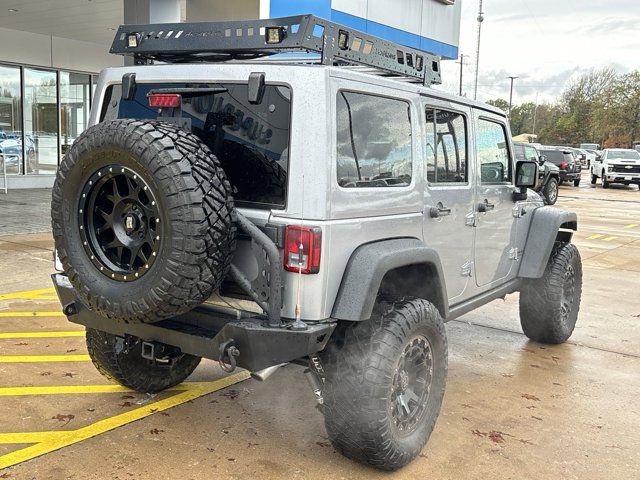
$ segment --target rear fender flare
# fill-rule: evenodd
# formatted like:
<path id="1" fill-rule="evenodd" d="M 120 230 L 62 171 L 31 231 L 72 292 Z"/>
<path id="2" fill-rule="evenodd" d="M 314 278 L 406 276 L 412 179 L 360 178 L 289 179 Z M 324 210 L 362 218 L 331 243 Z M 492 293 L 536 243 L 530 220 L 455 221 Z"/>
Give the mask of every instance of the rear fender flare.
<path id="1" fill-rule="evenodd" d="M 339 320 L 358 321 L 368 320 L 371 316 L 382 281 L 385 275 L 396 268 L 416 265 L 428 267 L 438 276 L 438 292 L 430 292 L 444 319 L 448 316 L 448 306 L 446 288 L 440 259 L 436 251 L 425 245 L 422 241 L 415 238 L 400 238 L 380 241 L 360 246 L 353 253 L 348 261 L 334 305 L 332 313 L 332 317 Z"/>

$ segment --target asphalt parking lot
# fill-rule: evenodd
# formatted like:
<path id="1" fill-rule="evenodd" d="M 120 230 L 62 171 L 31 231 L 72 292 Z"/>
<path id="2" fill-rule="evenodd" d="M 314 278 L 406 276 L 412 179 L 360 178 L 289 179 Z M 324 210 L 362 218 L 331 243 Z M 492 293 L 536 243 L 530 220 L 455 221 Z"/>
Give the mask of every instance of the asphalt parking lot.
<path id="1" fill-rule="evenodd" d="M 592 188 L 585 177 L 580 188 L 561 186 L 558 206 L 578 212 L 580 228 L 574 238 L 584 263 L 584 287 L 581 311 L 575 333 L 567 344 L 551 347 L 529 342 L 519 328 L 517 294 L 493 303 L 448 324 L 450 358 L 448 383 L 442 412 L 428 446 L 414 463 L 396 474 L 384 474 L 345 459 L 330 446 L 315 401 L 298 366 L 286 366 L 262 384 L 241 373 L 227 377 L 214 362 L 203 362 L 186 384 L 156 396 L 137 394 L 107 382 L 93 367 L 87 355 L 82 331 L 64 318 L 50 284 L 52 241 L 49 232 L 20 234 L 18 228 L 0 219 L 0 478 L 18 479 L 299 478 L 393 478 L 412 479 L 513 478 L 566 479 L 638 478 L 640 470 L 640 243 L 640 194 L 636 187 Z M 0 195 L 0 212 L 9 206 L 10 196 Z"/>

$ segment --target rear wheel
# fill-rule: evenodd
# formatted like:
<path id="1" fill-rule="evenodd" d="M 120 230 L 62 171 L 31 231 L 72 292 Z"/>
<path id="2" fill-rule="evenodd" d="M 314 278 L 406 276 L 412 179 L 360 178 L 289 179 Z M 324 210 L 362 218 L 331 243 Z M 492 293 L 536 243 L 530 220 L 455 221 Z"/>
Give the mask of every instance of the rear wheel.
<path id="1" fill-rule="evenodd" d="M 155 393 L 177 385 L 182 382 L 193 372 L 200 362 L 200 357 L 181 353 L 177 348 L 163 345 L 159 346 L 163 351 L 156 353 L 156 358 L 152 360 L 142 357 L 142 341 L 136 337 L 120 337 L 93 329 L 87 328 L 86 333 L 86 341 L 89 354 L 94 365 L 102 375 L 111 380 L 141 393 Z"/>
<path id="2" fill-rule="evenodd" d="M 556 203 L 558 196 L 558 182 L 556 178 L 551 177 L 548 181 L 543 190 L 543 193 L 546 199 L 548 205 L 553 205 Z"/>
<path id="3" fill-rule="evenodd" d="M 153 322 L 184 313 L 203 302 L 218 288 L 228 270 L 235 243 L 231 187 L 217 159 L 197 137 L 173 125 L 152 121 L 119 120 L 95 125 L 81 134 L 67 153 L 59 169 L 53 190 L 52 221 L 56 248 L 65 271 L 80 298 L 93 310 L 107 317 L 134 322 Z"/>
<path id="4" fill-rule="evenodd" d="M 323 391 L 325 423 L 329 437 L 335 448 L 347 457 L 387 470 L 396 470 L 407 464 L 420 453 L 433 430 L 443 399 L 447 369 L 447 342 L 443 321 L 434 305 L 424 300 L 412 299 L 378 304 L 371 320 L 340 325 L 328 347 L 321 353 L 326 374 L 325 387 Z"/>
<path id="5" fill-rule="evenodd" d="M 521 325 L 526 336 L 532 340 L 543 343 L 557 344 L 565 342 L 571 335 L 575 327 L 580 305 L 582 289 L 582 268 L 579 250 L 572 243 L 557 242 L 548 261 L 544 274 L 541 278 L 526 281 L 521 289 L 519 305 Z"/>
<path id="6" fill-rule="evenodd" d="M 573 183 L 575 187 L 578 187 L 580 185 L 580 181 L 582 180 L 578 179 L 576 180 L 574 180 Z"/>

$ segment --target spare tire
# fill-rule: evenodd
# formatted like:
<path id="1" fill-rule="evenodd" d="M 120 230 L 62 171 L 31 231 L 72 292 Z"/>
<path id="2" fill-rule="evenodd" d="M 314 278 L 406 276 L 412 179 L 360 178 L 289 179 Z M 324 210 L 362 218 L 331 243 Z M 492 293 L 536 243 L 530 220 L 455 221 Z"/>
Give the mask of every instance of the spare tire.
<path id="1" fill-rule="evenodd" d="M 153 121 L 118 120 L 98 124 L 89 128 L 78 137 L 60 165 L 52 192 L 52 223 L 55 245 L 64 270 L 80 298 L 88 307 L 104 316 L 131 322 L 154 322 L 187 312 L 207 299 L 220 285 L 228 270 L 235 245 L 234 208 L 230 185 L 216 157 L 196 136 L 171 124 Z"/>

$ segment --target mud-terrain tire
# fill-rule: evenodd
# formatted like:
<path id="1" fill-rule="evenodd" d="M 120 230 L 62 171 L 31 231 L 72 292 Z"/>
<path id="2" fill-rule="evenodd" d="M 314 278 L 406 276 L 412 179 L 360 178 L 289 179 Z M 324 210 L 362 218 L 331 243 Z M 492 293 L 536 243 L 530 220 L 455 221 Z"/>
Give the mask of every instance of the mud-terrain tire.
<path id="1" fill-rule="evenodd" d="M 326 377 L 323 391 L 325 424 L 330 441 L 337 450 L 347 457 L 384 470 L 396 470 L 406 465 L 419 455 L 432 432 L 442 404 L 447 374 L 447 340 L 443 321 L 434 305 L 422 299 L 406 299 L 398 301 L 378 303 L 370 321 L 342 323 L 321 355 Z M 408 410 L 401 409 L 400 397 L 406 403 Z M 419 356 L 413 360 L 408 354 Z M 404 388 L 402 395 L 397 395 Z"/>
<path id="2" fill-rule="evenodd" d="M 558 344 L 565 342 L 572 335 L 578 316 L 582 290 L 582 266 L 579 252 L 574 244 L 563 242 L 556 242 L 542 278 L 526 280 L 520 292 L 519 307 L 521 326 L 526 336 L 530 339 L 541 343 Z"/>
<path id="3" fill-rule="evenodd" d="M 57 173 L 52 196 L 52 222 L 55 245 L 65 272 L 83 303 L 102 316 L 133 322 L 154 322 L 187 312 L 203 302 L 219 287 L 228 270 L 235 244 L 234 206 L 229 183 L 216 157 L 196 136 L 170 124 L 153 121 L 117 120 L 92 126 L 80 135 L 64 158 Z M 120 247 L 138 234 L 146 246 Z M 107 227 L 97 227 L 102 221 Z"/>
<path id="4" fill-rule="evenodd" d="M 545 186 L 543 190 L 543 194 L 545 198 L 547 205 L 553 205 L 557 202 L 558 196 L 558 183 L 557 178 L 551 177 Z"/>
<path id="5" fill-rule="evenodd" d="M 146 359 L 141 356 L 142 342 L 137 337 L 130 337 L 124 338 L 89 328 L 86 329 L 86 341 L 89 354 L 94 365 L 101 374 L 110 380 L 141 393 L 156 393 L 179 384 L 185 380 L 199 365 L 201 358 L 173 350 L 166 363 Z"/>

